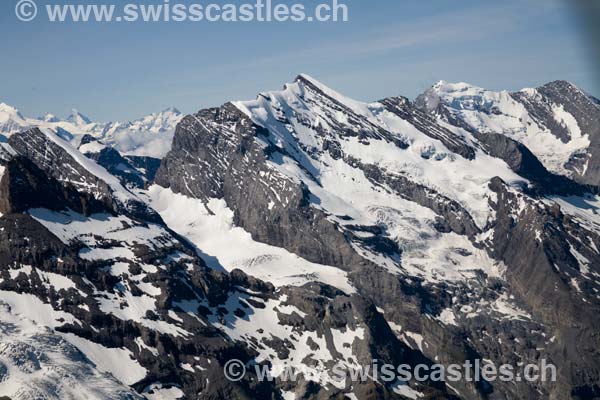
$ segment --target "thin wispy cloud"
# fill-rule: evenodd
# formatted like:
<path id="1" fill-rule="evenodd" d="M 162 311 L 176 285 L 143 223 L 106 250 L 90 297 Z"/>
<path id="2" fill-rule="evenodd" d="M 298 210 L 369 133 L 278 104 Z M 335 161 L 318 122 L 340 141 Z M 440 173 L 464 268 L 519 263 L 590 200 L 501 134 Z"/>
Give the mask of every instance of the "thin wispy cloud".
<path id="1" fill-rule="evenodd" d="M 426 48 L 430 46 L 440 46 L 475 42 L 507 32 L 513 32 L 528 21 L 554 9 L 557 3 L 553 6 L 538 10 L 525 10 L 518 4 L 509 8 L 496 6 L 471 8 L 408 21 L 399 21 L 388 26 L 375 28 L 356 37 L 349 37 L 343 41 L 337 40 L 327 40 L 322 43 L 300 51 L 296 49 L 285 51 L 276 55 L 257 59 L 243 66 L 269 66 L 276 62 L 281 63 L 292 63 L 317 57 L 321 60 L 346 59 L 353 57 L 362 57 L 411 48 Z M 225 67 L 240 68 L 239 63 Z"/>
<path id="2" fill-rule="evenodd" d="M 581 49 L 581 37 L 573 33 L 577 28 L 566 11 L 571 3 L 565 0 L 509 0 L 499 3 L 456 0 L 451 3 L 441 0 L 420 1 L 414 0 L 369 3 L 358 0 L 344 0 L 351 6 L 350 22 L 342 24 L 238 24 L 230 25 L 192 24 L 57 26 L 28 25 L 24 34 L 27 39 L 16 46 L 10 41 L 3 43 L 5 54 L 11 55 L 0 67 L 0 75 L 13 78 L 0 81 L 0 99 L 17 105 L 30 115 L 44 113 L 52 103 L 55 114 L 77 105 L 99 119 L 126 119 L 171 105 L 189 111 L 235 99 L 252 98 L 259 91 L 277 88 L 300 72 L 309 73 L 350 95 L 367 100 L 394 93 L 412 96 L 435 79 L 479 81 L 493 88 L 525 86 L 542 79 L 578 76 L 580 86 L 591 87 L 593 73 L 589 73 Z M 26 28 L 9 21 L 0 26 L 0 34 L 8 37 Z M 523 69 L 519 64 L 530 58 L 537 64 L 537 69 Z M 85 48 L 90 57 L 73 57 L 73 48 Z"/>

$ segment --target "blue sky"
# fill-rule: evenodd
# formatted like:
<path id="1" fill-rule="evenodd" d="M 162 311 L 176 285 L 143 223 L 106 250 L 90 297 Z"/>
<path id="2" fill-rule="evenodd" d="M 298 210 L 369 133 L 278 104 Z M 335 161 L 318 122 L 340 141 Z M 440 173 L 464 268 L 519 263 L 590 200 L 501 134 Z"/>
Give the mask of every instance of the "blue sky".
<path id="1" fill-rule="evenodd" d="M 0 52 L 0 100 L 15 106 L 24 114 L 34 116 L 49 112 L 65 116 L 73 106 L 95 120 L 123 120 L 137 117 L 174 105 L 186 113 L 232 100 L 254 98 L 257 92 L 280 88 L 301 72 L 310 74 L 342 93 L 361 100 L 373 100 L 399 94 L 414 97 L 438 80 L 464 81 L 493 89 L 515 89 L 534 86 L 556 79 L 566 79 L 598 96 L 600 91 L 583 33 L 566 0 L 505 0 L 501 2 L 460 0 L 345 0 L 350 10 L 350 21 L 343 23 L 120 23 L 51 23 L 38 20 L 27 23 L 18 21 L 14 14 L 15 0 L 0 1 Z M 39 0 L 40 7 L 50 0 Z M 316 2 L 299 0 L 308 5 Z"/>

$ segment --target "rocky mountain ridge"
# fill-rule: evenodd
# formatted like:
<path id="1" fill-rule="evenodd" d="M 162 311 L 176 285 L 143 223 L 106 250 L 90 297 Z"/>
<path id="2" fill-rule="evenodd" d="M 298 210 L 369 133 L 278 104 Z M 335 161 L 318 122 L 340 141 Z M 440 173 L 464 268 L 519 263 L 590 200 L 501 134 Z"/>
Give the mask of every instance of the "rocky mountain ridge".
<path id="1" fill-rule="evenodd" d="M 494 94 L 465 84 L 439 83 L 413 102 L 399 95 L 368 104 L 352 100 L 304 74 L 279 91 L 262 93 L 253 101 L 229 103 L 180 118 L 163 160 L 123 153 L 105 137 L 81 132 L 75 141 L 59 129 L 44 126 L 12 133 L 2 145 L 0 191 L 0 299 L 5 311 L 7 351 L 0 350 L 0 392 L 18 400 L 38 393 L 49 398 L 64 398 L 74 389 L 49 385 L 48 372 L 57 368 L 66 383 L 89 376 L 89 398 L 343 398 L 490 398 L 591 398 L 600 394 L 599 312 L 600 304 L 600 223 L 594 151 L 600 108 L 571 85 L 559 81 L 528 92 Z M 539 363 L 544 358 L 558 366 L 557 382 L 339 382 L 331 372 L 337 362 L 349 368 L 370 364 L 374 359 L 393 364 L 452 364 L 476 359 L 497 364 Z M 238 383 L 225 379 L 222 366 L 233 357 L 252 365 L 309 367 L 320 372 L 317 378 L 303 375 L 293 384 L 280 377 L 260 383 L 251 372 Z M 545 134 L 569 146 L 569 155 L 560 166 L 539 148 Z M 582 154 L 587 170 L 571 167 L 574 153 Z M 74 113 L 71 124 L 90 125 L 81 115 Z M 40 337 L 25 339 L 22 333 L 34 330 Z M 50 353 L 49 340 L 62 344 Z M 81 365 L 78 376 L 66 366 Z M 517 114 L 523 127 L 514 129 Z"/>

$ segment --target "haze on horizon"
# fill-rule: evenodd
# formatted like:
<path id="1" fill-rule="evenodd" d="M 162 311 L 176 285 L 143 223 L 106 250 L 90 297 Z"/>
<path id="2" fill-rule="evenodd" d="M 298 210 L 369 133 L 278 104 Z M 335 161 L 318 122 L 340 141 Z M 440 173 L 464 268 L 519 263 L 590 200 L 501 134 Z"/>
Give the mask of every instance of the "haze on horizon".
<path id="1" fill-rule="evenodd" d="M 95 121 L 128 120 L 173 106 L 186 113 L 232 100 L 254 98 L 258 92 L 277 89 L 300 73 L 307 73 L 348 96 L 363 100 L 375 100 L 396 94 L 413 98 L 439 80 L 468 82 L 485 88 L 514 90 L 537 86 L 553 80 L 565 79 L 597 96 L 600 92 L 590 47 L 569 2 L 558 0 L 513 0 L 497 3 L 463 0 L 451 2 L 440 0 L 427 1 L 369 2 L 346 0 L 350 13 L 350 21 L 345 23 L 136 23 L 132 24 L 21 22 L 14 17 L 14 2 L 2 2 L 0 17 L 0 34 L 6 38 L 0 45 L 4 59 L 0 66 L 0 101 L 16 107 L 26 116 L 38 116 L 48 112 L 65 117 L 75 107 Z"/>

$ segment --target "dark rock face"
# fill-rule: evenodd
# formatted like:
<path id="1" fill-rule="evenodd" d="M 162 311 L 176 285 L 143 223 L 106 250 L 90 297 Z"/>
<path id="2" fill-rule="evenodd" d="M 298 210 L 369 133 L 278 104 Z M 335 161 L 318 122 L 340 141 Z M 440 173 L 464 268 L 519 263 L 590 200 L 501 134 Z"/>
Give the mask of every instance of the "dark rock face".
<path id="1" fill-rule="evenodd" d="M 228 204 L 235 204 L 235 222 L 249 230 L 257 240 L 286 248 L 313 262 L 336 265 L 351 268 L 353 263 L 361 262 L 336 226 L 327 220 L 325 214 L 309 206 L 307 188 L 291 181 L 283 175 L 270 175 L 270 182 L 260 183 L 243 175 L 245 173 L 255 176 L 267 171 L 266 163 L 270 152 L 276 152 L 275 148 L 263 148 L 256 140 L 264 131 L 230 103 L 219 109 L 204 110 L 193 116 L 185 117 L 176 129 L 172 150 L 163 160 L 156 176 L 156 183 L 165 187 L 170 187 L 173 191 L 200 198 L 216 197 L 225 199 Z M 287 199 L 288 207 L 276 207 L 269 211 L 266 205 L 272 200 L 269 186 L 284 190 L 278 196 Z M 315 242 L 314 237 L 327 237 L 327 243 Z"/>
<path id="2" fill-rule="evenodd" d="M 579 184 L 566 177 L 554 174 L 548 171 L 531 151 L 527 147 L 520 143 L 501 134 L 491 133 L 476 132 L 475 136 L 480 142 L 485 150 L 491 155 L 499 158 L 505 161 L 513 171 L 532 182 L 532 187 L 529 189 L 541 194 L 558 194 L 567 196 L 572 195 L 582 195 L 591 191 L 597 192 L 598 189 L 590 186 Z"/>
<path id="3" fill-rule="evenodd" d="M 31 208 L 43 207 L 53 210 L 61 210 L 69 208 L 83 214 L 88 215 L 95 212 L 107 211 L 111 205 L 101 200 L 96 200 L 91 194 L 78 192 L 74 186 L 68 185 L 63 185 L 54 178 L 48 178 L 46 174 L 28 159 L 20 156 L 12 159 L 6 164 L 4 174 L 0 180 L 0 191 L 4 194 L 0 199 L 0 212 L 7 214 L 27 211 Z M 41 192 L 44 196 L 40 197 Z"/>
<path id="4" fill-rule="evenodd" d="M 153 182 L 161 162 L 161 159 L 145 156 L 138 156 L 128 155 L 123 158 L 128 160 L 131 165 L 139 172 L 141 173 L 144 178 L 145 183 Z"/>
<path id="5" fill-rule="evenodd" d="M 114 213 L 124 213 L 132 217 L 153 222 L 157 222 L 161 219 L 154 211 L 150 209 L 142 202 L 127 194 L 127 189 L 114 187 L 100 177 L 88 170 L 68 151 L 60 145 L 56 143 L 38 129 L 34 128 L 30 130 L 11 136 L 8 143 L 16 153 L 28 159 L 50 177 L 56 180 L 94 197 L 104 204 L 109 204 Z M 120 190 L 128 199 L 117 199 L 114 193 Z M 78 157 L 84 157 L 80 153 Z"/>
<path id="6" fill-rule="evenodd" d="M 548 83 L 538 88 L 539 92 L 556 104 L 562 105 L 566 111 L 570 113 L 574 116 L 582 130 L 589 133 L 591 137 L 597 136 L 600 131 L 598 131 L 599 115 L 599 111 L 595 105 L 594 99 L 584 93 L 569 82 L 560 80 Z M 560 128 L 556 126 L 556 131 L 560 131 L 561 126 Z M 564 130 L 562 135 L 565 135 Z"/>
<path id="7" fill-rule="evenodd" d="M 109 198 L 112 191 L 108 184 L 84 168 L 78 163 L 61 147 L 49 140 L 39 129 L 36 128 L 11 136 L 8 143 L 18 154 L 28 159 L 40 169 L 55 179 L 62 182 L 67 182 L 76 187 L 86 188 L 84 190 L 95 195 L 99 198 Z"/>
<path id="8" fill-rule="evenodd" d="M 468 159 L 475 159 L 475 149 L 463 139 L 438 124 L 434 117 L 414 106 L 407 98 L 401 97 L 391 97 L 380 101 L 387 110 L 397 115 L 414 126 L 422 132 L 431 137 L 440 141 L 451 151 Z"/>
<path id="9" fill-rule="evenodd" d="M 95 161 L 109 172 L 120 179 L 122 184 L 127 187 L 144 188 L 148 182 L 152 181 L 160 164 L 160 160 L 151 157 L 121 156 L 119 152 L 109 147 L 107 147 L 97 153 L 89 153 L 85 156 Z"/>
<path id="10" fill-rule="evenodd" d="M 36 265 L 44 265 L 49 266 L 53 257 L 65 257 L 72 256 L 66 247 L 41 224 L 28 215 L 18 213 L 4 216 L 0 221 L 2 229 L 1 234 L 0 262 L 5 266 L 4 277 L 8 277 L 6 271 L 12 263 L 26 264 L 33 263 Z M 15 284 L 13 281 L 3 282 L 3 287 Z"/>
<path id="11" fill-rule="evenodd" d="M 587 95 L 570 83 L 565 81 L 556 81 L 547 84 L 539 88 L 540 92 L 553 102 L 560 105 L 575 118 L 579 127 L 583 133 L 589 136 L 590 143 L 585 160 L 579 163 L 574 160 L 574 164 L 571 166 L 574 170 L 581 164 L 585 165 L 585 173 L 574 176 L 576 180 L 582 183 L 596 186 L 600 186 L 600 109 L 597 100 Z"/>
<path id="12" fill-rule="evenodd" d="M 546 351 L 558 366 L 572 363 L 570 368 L 563 368 L 559 373 L 558 389 L 566 395 L 573 384 L 578 388 L 593 388 L 600 378 L 600 358 L 596 350 L 600 344 L 598 334 L 600 303 L 596 294 L 599 288 L 597 280 L 588 278 L 586 273 L 582 275 L 580 266 L 571 249 L 576 249 L 577 254 L 584 254 L 594 275 L 599 272 L 600 258 L 594 248 L 600 239 L 597 233 L 588 230 L 571 216 L 563 214 L 559 207 L 551 206 L 509 190 L 502 181 L 495 179 L 490 185 L 499 196 L 496 203 L 497 217 L 493 229 L 493 235 L 488 244 L 490 253 L 505 262 L 508 267 L 506 276 L 508 281 L 522 300 L 527 303 L 531 310 L 553 329 L 553 335 L 557 338 Z M 514 209 L 519 202 L 524 202 L 524 207 L 519 213 Z M 569 354 L 577 355 L 570 361 L 565 360 Z"/>

